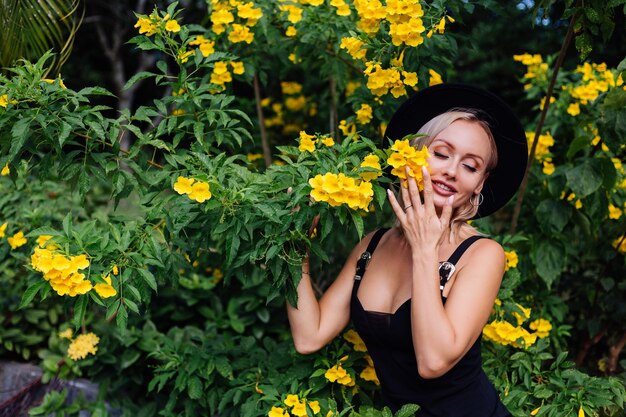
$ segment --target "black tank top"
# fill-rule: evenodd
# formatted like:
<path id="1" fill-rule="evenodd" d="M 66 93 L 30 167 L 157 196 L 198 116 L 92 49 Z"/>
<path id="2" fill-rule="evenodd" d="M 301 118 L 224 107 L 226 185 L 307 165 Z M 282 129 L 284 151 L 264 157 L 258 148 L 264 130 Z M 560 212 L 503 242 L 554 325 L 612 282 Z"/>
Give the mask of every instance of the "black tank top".
<path id="1" fill-rule="evenodd" d="M 411 299 L 408 300 L 393 313 L 385 313 L 365 311 L 357 296 L 359 286 L 367 265 L 381 237 L 389 229 L 379 229 L 373 237 L 367 249 L 357 263 L 357 270 L 351 298 L 351 317 L 355 328 L 363 340 L 373 361 L 376 373 L 381 385 L 383 401 L 395 412 L 405 404 L 411 403 L 420 405 L 419 417 L 505 417 L 511 415 L 500 401 L 497 392 L 482 370 L 480 336 L 470 349 L 456 365 L 441 377 L 426 380 L 419 375 L 412 338 L 411 321 Z M 454 270 L 454 265 L 469 246 L 482 237 L 472 236 L 461 243 L 448 260 L 440 265 L 440 286 L 441 292 Z M 447 300 L 442 296 L 443 304 Z"/>

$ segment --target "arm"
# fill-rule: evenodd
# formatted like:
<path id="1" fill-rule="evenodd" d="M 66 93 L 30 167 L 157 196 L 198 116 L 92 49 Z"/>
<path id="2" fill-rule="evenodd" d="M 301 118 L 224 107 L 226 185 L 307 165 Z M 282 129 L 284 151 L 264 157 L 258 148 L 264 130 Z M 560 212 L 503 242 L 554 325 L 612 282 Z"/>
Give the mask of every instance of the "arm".
<path id="1" fill-rule="evenodd" d="M 297 288 L 298 303 L 296 309 L 287 302 L 287 313 L 296 350 L 300 353 L 305 354 L 316 352 L 328 343 L 344 329 L 348 323 L 350 315 L 350 301 L 357 261 L 360 255 L 366 248 L 371 237 L 371 233 L 363 239 L 353 250 L 336 279 L 318 301 L 313 290 L 309 273 L 309 267 L 308 256 L 303 263 L 303 276 Z"/>
<path id="2" fill-rule="evenodd" d="M 415 181 L 409 177 L 408 190 L 401 186 L 403 200 L 410 203 L 411 209 L 405 211 L 398 203 L 393 194 L 389 195 L 392 206 L 403 228 L 405 236 L 411 246 L 412 258 L 412 334 L 419 374 L 424 378 L 433 378 L 443 375 L 459 361 L 479 336 L 492 308 L 503 275 L 505 259 L 501 245 L 489 240 L 477 241 L 465 255 L 465 266 L 457 271 L 454 286 L 444 307 L 440 297 L 438 270 L 438 255 L 441 241 L 449 232 L 449 221 L 452 209 L 450 200 L 443 206 L 440 217 L 435 211 L 429 173 L 424 169 L 424 202 L 422 203 Z"/>
<path id="3" fill-rule="evenodd" d="M 504 252 L 497 242 L 484 239 L 475 243 L 465 255 L 466 263 L 462 269 L 458 270 L 454 285 L 444 306 L 441 300 L 437 267 L 430 260 L 437 259 L 436 254 L 420 254 L 413 250 L 413 283 L 412 288 L 414 301 L 412 305 L 412 333 L 419 373 L 426 378 L 434 378 L 442 375 L 448 371 L 466 354 L 480 334 L 488 318 L 498 291 L 504 270 Z"/>

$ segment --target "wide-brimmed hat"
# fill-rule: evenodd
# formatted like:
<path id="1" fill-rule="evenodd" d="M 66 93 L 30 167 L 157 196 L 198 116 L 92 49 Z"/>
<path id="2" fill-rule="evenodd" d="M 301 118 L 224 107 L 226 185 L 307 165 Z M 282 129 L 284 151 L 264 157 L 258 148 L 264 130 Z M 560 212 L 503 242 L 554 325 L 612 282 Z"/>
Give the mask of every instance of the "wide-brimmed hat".
<path id="1" fill-rule="evenodd" d="M 478 118 L 487 122 L 495 139 L 498 155 L 498 164 L 489 174 L 481 191 L 484 199 L 474 219 L 487 216 L 504 206 L 515 194 L 524 176 L 528 157 L 528 145 L 523 127 L 511 108 L 500 98 L 494 94 L 481 88 L 464 84 L 445 83 L 433 86 L 419 91 L 402 104 L 391 118 L 384 136 L 384 141 L 401 139 L 407 135 L 416 133 L 427 122 L 436 116 L 455 108 L 476 109 Z"/>

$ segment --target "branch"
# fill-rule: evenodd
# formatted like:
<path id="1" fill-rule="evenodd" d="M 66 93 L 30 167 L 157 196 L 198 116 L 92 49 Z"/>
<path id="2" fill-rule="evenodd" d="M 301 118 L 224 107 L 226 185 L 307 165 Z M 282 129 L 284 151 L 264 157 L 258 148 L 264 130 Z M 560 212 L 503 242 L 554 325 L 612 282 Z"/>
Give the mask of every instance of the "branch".
<path id="1" fill-rule="evenodd" d="M 576 11 L 573 15 L 569 23 L 567 33 L 564 39 L 557 59 L 554 66 L 543 108 L 533 139 L 529 155 L 526 169 L 518 194 L 510 227 L 509 233 L 514 234 L 516 230 L 527 185 L 530 172 L 534 159 L 539 136 L 544 126 L 545 120 L 550 104 L 550 99 L 552 96 L 558 73 L 561 67 L 567 51 L 573 37 L 575 23 L 580 11 Z"/>
<path id="2" fill-rule="evenodd" d="M 253 81 L 256 109 L 261 138 L 264 159 L 266 167 L 270 166 L 272 162 L 271 152 L 266 130 L 265 127 L 265 121 L 263 112 L 261 104 L 261 95 L 258 74 L 255 73 Z"/>
<path id="3" fill-rule="evenodd" d="M 609 347 L 609 355 L 608 372 L 612 373 L 616 372 L 617 368 L 618 360 L 621 352 L 626 345 L 626 333 L 624 333 L 618 342 L 613 346 Z"/>

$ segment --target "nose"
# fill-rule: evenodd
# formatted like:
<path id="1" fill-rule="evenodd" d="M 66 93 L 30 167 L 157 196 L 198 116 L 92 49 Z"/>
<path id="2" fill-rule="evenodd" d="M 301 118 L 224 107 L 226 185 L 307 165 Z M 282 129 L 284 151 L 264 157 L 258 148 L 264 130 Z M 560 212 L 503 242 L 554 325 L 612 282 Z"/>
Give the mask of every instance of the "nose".
<path id="1" fill-rule="evenodd" d="M 455 178 L 457 167 L 457 162 L 453 159 L 455 158 L 449 158 L 446 162 L 446 164 L 444 168 L 444 171 L 445 175 L 451 178 Z"/>

